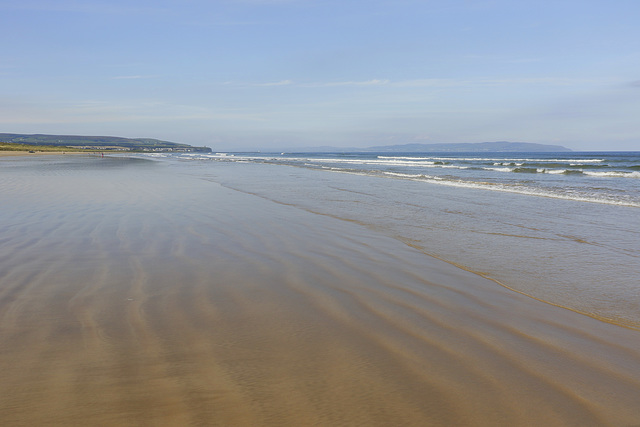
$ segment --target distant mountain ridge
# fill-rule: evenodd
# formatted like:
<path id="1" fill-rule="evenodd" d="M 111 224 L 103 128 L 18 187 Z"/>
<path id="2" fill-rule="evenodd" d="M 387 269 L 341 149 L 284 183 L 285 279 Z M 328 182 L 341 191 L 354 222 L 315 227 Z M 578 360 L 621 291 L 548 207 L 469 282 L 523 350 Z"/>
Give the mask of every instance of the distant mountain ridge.
<path id="1" fill-rule="evenodd" d="M 573 151 L 563 146 L 543 144 L 516 142 L 500 141 L 496 142 L 466 143 L 416 144 L 409 144 L 385 146 L 369 147 L 373 151 L 422 152 L 566 152 Z"/>
<path id="2" fill-rule="evenodd" d="M 24 134 L 0 133 L 0 142 L 4 142 L 45 146 L 61 146 L 93 149 L 137 151 L 166 151 L 189 152 L 209 152 L 212 150 L 208 147 L 196 147 L 186 144 L 177 143 L 149 138 L 129 138 L 105 136 L 56 135 L 36 134 Z"/>
<path id="3" fill-rule="evenodd" d="M 351 147 L 347 148 L 331 147 L 327 146 L 311 148 L 298 151 L 342 152 L 459 152 L 561 152 L 569 152 L 573 150 L 562 146 L 533 143 L 515 142 L 500 141 L 496 142 L 466 143 L 442 143 L 424 144 L 416 143 L 359 148 Z"/>

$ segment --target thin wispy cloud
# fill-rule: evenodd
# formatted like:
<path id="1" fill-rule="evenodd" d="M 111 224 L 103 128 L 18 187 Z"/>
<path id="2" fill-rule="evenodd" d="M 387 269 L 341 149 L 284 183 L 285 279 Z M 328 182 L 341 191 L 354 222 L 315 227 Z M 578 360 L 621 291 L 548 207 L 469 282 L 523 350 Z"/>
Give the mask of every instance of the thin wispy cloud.
<path id="1" fill-rule="evenodd" d="M 469 81 L 467 80 L 449 79 L 429 78 L 424 79 L 417 79 L 400 81 L 396 81 L 391 83 L 393 86 L 400 87 L 434 87 L 438 88 L 468 85 Z"/>
<path id="2" fill-rule="evenodd" d="M 248 83 L 228 81 L 223 83 L 223 85 L 245 87 L 266 87 L 289 86 L 294 86 L 304 88 L 322 87 L 359 86 L 378 86 L 390 84 L 390 81 L 386 79 L 376 79 L 360 81 L 343 81 L 321 82 L 296 82 L 288 79 L 275 82 L 253 83 Z"/>
<path id="3" fill-rule="evenodd" d="M 520 86 L 535 85 L 558 86 L 589 85 L 604 85 L 613 83 L 610 80 L 548 77 L 534 77 L 528 78 L 500 78 L 496 79 L 490 78 L 462 79 L 420 79 L 390 82 L 391 85 L 401 87 L 435 87 L 439 88 L 473 86 Z"/>
<path id="4" fill-rule="evenodd" d="M 151 75 L 124 75 L 120 76 L 116 76 L 109 78 L 112 80 L 133 80 L 144 79 L 148 79 L 156 77 L 157 76 Z"/>
<path id="5" fill-rule="evenodd" d="M 559 86 L 588 85 L 605 85 L 614 84 L 612 80 L 548 77 L 532 77 L 530 78 L 506 78 L 494 79 L 490 78 L 462 79 L 432 78 L 406 80 L 376 79 L 357 81 L 300 82 L 296 82 L 287 79 L 275 82 L 255 83 L 225 82 L 226 85 L 264 87 L 287 86 L 295 86 L 303 88 L 340 87 L 370 87 L 385 86 L 403 88 L 430 88 L 447 88 L 471 86 L 491 86 L 536 85 Z M 640 81 L 629 83 L 633 86 L 640 85 Z"/>
<path id="6" fill-rule="evenodd" d="M 518 64 L 537 63 L 543 61 L 544 59 L 540 57 L 524 57 L 514 56 L 512 57 L 496 55 L 480 54 L 469 54 L 462 56 L 463 59 L 474 61 L 489 61 L 493 63 L 505 63 Z"/>
<path id="7" fill-rule="evenodd" d="M 273 86 L 288 86 L 294 84 L 293 81 L 289 80 L 283 80 L 281 81 L 275 82 L 259 83 L 254 85 L 257 86 L 262 86 L 266 87 Z"/>
<path id="8" fill-rule="evenodd" d="M 324 86 L 328 87 L 333 86 L 377 86 L 386 85 L 390 83 L 390 81 L 386 79 L 370 79 L 372 80 L 360 81 L 352 81 L 334 82 L 318 83 L 314 85 L 320 86 Z"/>
<path id="9" fill-rule="evenodd" d="M 53 102 L 47 105 L 24 102 L 17 102 L 13 103 L 5 109 L 0 106 L 0 124 L 44 124 L 65 123 L 70 124 L 91 123 L 128 122 L 164 122 L 201 120 L 222 121 L 263 122 L 267 119 L 259 113 L 241 111 L 214 109 L 192 105 L 174 104 L 157 101 L 134 101 L 122 103 L 114 103 L 97 100 L 89 100 L 75 103 Z"/>

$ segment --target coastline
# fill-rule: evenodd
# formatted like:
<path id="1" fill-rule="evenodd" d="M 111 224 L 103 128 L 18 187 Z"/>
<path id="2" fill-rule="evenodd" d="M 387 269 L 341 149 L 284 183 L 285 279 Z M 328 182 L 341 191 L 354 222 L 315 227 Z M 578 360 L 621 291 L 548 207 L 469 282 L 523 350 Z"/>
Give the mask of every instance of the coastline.
<path id="1" fill-rule="evenodd" d="M 88 153 L 68 151 L 67 152 L 59 151 L 36 151 L 32 152 L 26 151 L 15 151 L 5 150 L 7 151 L 0 150 L 0 157 L 8 157 L 25 156 L 25 157 L 37 155 L 39 156 L 44 155 L 69 155 L 74 154 L 72 155 L 85 154 L 100 154 L 98 153 Z"/>
<path id="2" fill-rule="evenodd" d="M 224 184 L 231 188 L 318 213 L 357 223 L 395 238 L 428 254 L 496 280 L 506 286 L 535 298 L 617 324 L 640 330 L 640 316 L 636 296 L 640 265 L 637 260 L 640 224 L 636 208 L 467 188 L 458 188 L 416 181 L 302 168 L 273 164 L 235 168 L 233 162 L 216 162 L 207 167 L 207 161 L 201 161 L 203 170 L 225 169 Z M 617 194 L 624 194 L 624 188 L 616 188 Z"/>
<path id="3" fill-rule="evenodd" d="M 225 169 L 204 173 L 181 170 L 175 174 L 165 166 L 77 158 L 73 168 L 52 161 L 47 170 L 32 169 L 6 172 L 0 192 L 3 201 L 0 291 L 0 379 L 0 421 L 8 425 L 67 425 L 81 422 L 100 425 L 183 424 L 236 425 L 359 425 L 588 426 L 640 424 L 640 333 L 607 323 L 520 295 L 356 223 L 333 218 L 223 187 Z"/>

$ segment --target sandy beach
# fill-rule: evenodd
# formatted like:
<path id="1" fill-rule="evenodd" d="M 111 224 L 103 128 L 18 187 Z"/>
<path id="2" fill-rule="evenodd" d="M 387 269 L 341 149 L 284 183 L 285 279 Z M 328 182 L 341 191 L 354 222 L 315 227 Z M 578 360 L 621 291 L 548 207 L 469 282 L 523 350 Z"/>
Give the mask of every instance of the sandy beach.
<path id="1" fill-rule="evenodd" d="M 32 152 L 24 151 L 20 151 L 0 150 L 0 157 L 17 157 L 15 156 L 24 157 L 36 156 L 49 155 L 86 155 L 93 153 L 74 152 L 70 151 L 69 152 L 55 151 L 38 151 Z"/>
<path id="2" fill-rule="evenodd" d="M 427 255 L 423 251 L 357 223 L 322 215 L 219 185 L 224 171 L 201 173 L 140 159 L 58 156 L 50 158 L 0 158 L 0 411 L 0 425 L 203 426 L 636 426 L 640 425 L 640 332 L 601 321 L 512 292 L 483 277 Z"/>

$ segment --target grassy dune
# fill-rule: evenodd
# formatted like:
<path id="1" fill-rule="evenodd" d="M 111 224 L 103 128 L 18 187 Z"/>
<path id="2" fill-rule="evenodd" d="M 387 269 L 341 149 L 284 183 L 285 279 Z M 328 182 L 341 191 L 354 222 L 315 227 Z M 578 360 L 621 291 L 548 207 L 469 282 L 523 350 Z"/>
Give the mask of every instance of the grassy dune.
<path id="1" fill-rule="evenodd" d="M 23 151 L 30 152 L 28 151 L 41 152 L 95 152 L 100 150 L 83 149 L 71 147 L 61 146 L 39 145 L 12 143 L 0 142 L 0 151 Z"/>

